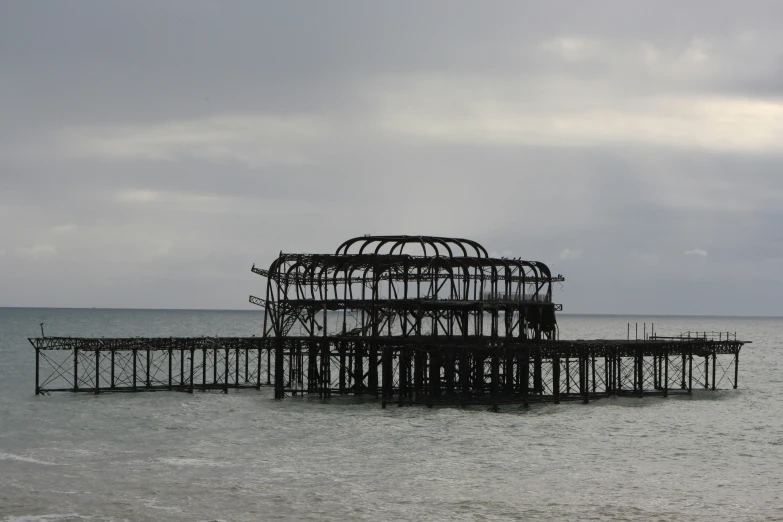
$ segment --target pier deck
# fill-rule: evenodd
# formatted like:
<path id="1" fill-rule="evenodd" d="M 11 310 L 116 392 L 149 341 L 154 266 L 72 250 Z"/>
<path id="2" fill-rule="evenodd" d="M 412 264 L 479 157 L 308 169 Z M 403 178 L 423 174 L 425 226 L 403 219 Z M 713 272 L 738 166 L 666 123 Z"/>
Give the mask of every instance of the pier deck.
<path id="1" fill-rule="evenodd" d="M 576 399 L 586 402 L 605 395 L 662 395 L 691 392 L 695 388 L 737 387 L 740 349 L 747 342 L 730 339 L 724 338 L 652 338 L 641 340 L 532 340 L 513 338 L 421 336 L 361 337 L 346 335 L 329 336 L 133 338 L 95 338 L 45 337 L 29 339 L 36 352 L 36 394 L 58 391 L 102 393 L 106 392 L 170 390 L 187 392 L 273 386 L 276 397 L 303 396 L 365 395 L 379 398 L 383 406 L 390 404 L 483 404 L 492 405 Z"/>

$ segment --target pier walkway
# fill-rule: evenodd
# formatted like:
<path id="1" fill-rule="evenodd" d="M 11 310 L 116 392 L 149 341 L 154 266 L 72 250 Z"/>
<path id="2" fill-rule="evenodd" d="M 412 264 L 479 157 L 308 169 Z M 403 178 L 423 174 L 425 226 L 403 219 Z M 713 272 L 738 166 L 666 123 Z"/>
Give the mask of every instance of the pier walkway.
<path id="1" fill-rule="evenodd" d="M 694 388 L 713 389 L 738 386 L 739 352 L 745 343 L 724 332 L 719 336 L 650 338 L 642 340 L 532 340 L 515 338 L 423 336 L 361 337 L 355 335 L 256 337 L 98 338 L 46 337 L 28 339 L 36 352 L 36 394 L 60 391 L 100 393 L 167 390 L 187 392 L 273 386 L 276 398 L 307 395 L 326 398 L 336 395 L 361 395 L 377 397 L 384 407 L 388 404 L 525 404 L 541 401 L 579 400 L 586 402 L 607 395 L 667 395 L 671 393 L 690 393 Z"/>

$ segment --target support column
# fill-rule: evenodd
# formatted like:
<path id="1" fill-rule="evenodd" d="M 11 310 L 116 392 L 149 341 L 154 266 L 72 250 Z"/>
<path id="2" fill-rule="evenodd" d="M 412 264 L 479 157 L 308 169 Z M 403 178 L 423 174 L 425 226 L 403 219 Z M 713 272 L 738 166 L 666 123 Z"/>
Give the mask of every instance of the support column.
<path id="1" fill-rule="evenodd" d="M 528 408 L 529 406 L 528 396 L 529 392 L 529 348 L 527 343 L 525 343 L 522 350 L 522 354 L 520 374 L 520 385 L 523 403 L 523 407 Z"/>
<path id="2" fill-rule="evenodd" d="M 583 404 L 589 404 L 589 363 L 590 361 L 587 355 L 583 355 L 585 356 L 580 356 L 580 364 L 581 368 L 580 377 L 580 383 L 581 391 L 583 395 Z"/>
<path id="3" fill-rule="evenodd" d="M 284 344 L 283 340 L 279 338 L 275 338 L 275 349 L 274 347 L 275 355 L 275 399 L 282 399 L 284 396 L 284 383 L 285 379 L 284 370 Z"/>
<path id="4" fill-rule="evenodd" d="M 404 400 L 410 392 L 409 388 L 410 370 L 410 361 L 409 348 L 404 345 L 399 348 L 399 359 L 398 372 L 399 376 L 398 405 L 400 407 L 404 405 Z"/>
<path id="5" fill-rule="evenodd" d="M 554 403 L 559 405 L 560 401 L 560 361 L 559 356 L 556 355 L 552 357 L 552 387 Z"/>
<path id="6" fill-rule="evenodd" d="M 217 374 L 219 352 L 217 348 L 212 348 L 213 375 L 212 384 L 215 385 L 218 383 L 218 372 Z M 228 360 L 226 357 L 225 364 L 228 367 Z M 226 381 L 227 383 L 227 378 Z"/>
<path id="7" fill-rule="evenodd" d="M 257 368 L 256 385 L 256 389 L 260 391 L 261 383 L 261 372 L 262 374 L 261 364 L 263 353 L 262 348 L 258 348 L 257 359 Z M 249 354 L 249 349 L 248 352 Z"/>
<path id="8" fill-rule="evenodd" d="M 358 395 L 363 392 L 364 384 L 364 376 L 363 353 L 363 344 L 359 341 L 354 342 L 354 365 L 353 380 L 354 394 Z"/>
<path id="9" fill-rule="evenodd" d="M 35 396 L 40 395 L 40 350 L 37 346 L 35 349 L 35 363 L 36 367 L 35 372 Z"/>
<path id="10" fill-rule="evenodd" d="M 235 381 L 234 385 L 238 387 L 239 385 L 240 363 L 240 352 L 239 348 L 235 348 L 234 352 L 235 358 Z M 227 361 L 230 354 L 227 347 Z"/>
<path id="11" fill-rule="evenodd" d="M 224 354 L 225 358 L 224 371 L 224 388 L 223 390 L 225 394 L 228 394 L 229 380 L 229 364 L 228 364 L 230 353 L 229 348 L 225 348 L 225 352 Z M 216 354 L 218 349 L 215 349 Z M 213 384 L 217 384 L 216 382 Z"/>
<path id="12" fill-rule="evenodd" d="M 428 395 L 434 399 L 441 399 L 441 355 L 438 348 L 430 347 L 429 350 L 429 391 Z"/>
<path id="13" fill-rule="evenodd" d="M 663 388 L 663 396 L 666 397 L 668 396 L 668 391 L 669 379 L 668 375 L 669 371 L 669 354 L 668 347 L 664 347 L 664 365 Z"/>
<path id="14" fill-rule="evenodd" d="M 346 346 L 344 341 L 340 341 L 339 344 L 339 387 L 339 393 L 342 395 L 346 393 L 346 376 L 348 369 L 346 366 Z"/>
<path id="15" fill-rule="evenodd" d="M 460 373 L 460 389 L 461 403 L 463 407 L 466 407 L 470 394 L 470 381 L 471 365 L 470 356 L 466 345 L 462 347 L 462 354 L 460 360 L 459 375 Z"/>
<path id="16" fill-rule="evenodd" d="M 391 353 L 392 348 L 388 346 L 382 346 L 382 356 L 381 354 L 382 362 L 381 382 L 382 390 L 381 396 L 382 398 L 382 408 L 386 408 L 387 403 L 392 397 L 392 391 L 393 371 Z"/>
<path id="17" fill-rule="evenodd" d="M 540 355 L 536 355 L 533 361 L 533 392 L 539 395 L 543 395 L 542 363 L 542 359 Z"/>
<path id="18" fill-rule="evenodd" d="M 734 371 L 735 369 L 734 381 L 733 388 L 737 390 L 738 384 L 738 375 L 739 353 L 739 348 L 735 353 L 735 358 L 734 362 L 735 366 Z"/>
<path id="19" fill-rule="evenodd" d="M 705 389 L 709 389 L 709 355 L 704 356 L 704 387 Z"/>
<path id="20" fill-rule="evenodd" d="M 687 389 L 686 378 L 686 374 L 687 356 L 684 354 L 682 354 L 681 359 L 681 389 L 683 390 Z"/>
<path id="21" fill-rule="evenodd" d="M 79 354 L 78 348 L 74 348 L 74 360 L 73 383 L 73 391 L 75 392 L 79 390 L 78 383 L 78 352 Z"/>
<path id="22" fill-rule="evenodd" d="M 638 389 L 639 397 L 643 397 L 644 391 L 644 356 L 642 348 L 637 348 L 635 360 L 636 360 L 636 364 L 635 368 L 637 372 L 636 381 L 638 385 Z"/>
<path id="23" fill-rule="evenodd" d="M 492 379 L 491 390 L 493 406 L 493 411 L 498 411 L 498 400 L 500 384 L 498 347 L 496 346 L 492 348 L 491 363 Z"/>
<path id="24" fill-rule="evenodd" d="M 100 350 L 96 348 L 95 353 L 95 391 L 94 389 L 95 394 L 100 394 Z"/>
<path id="25" fill-rule="evenodd" d="M 202 391 L 206 391 L 206 369 L 207 353 L 207 349 L 203 347 L 202 352 Z"/>

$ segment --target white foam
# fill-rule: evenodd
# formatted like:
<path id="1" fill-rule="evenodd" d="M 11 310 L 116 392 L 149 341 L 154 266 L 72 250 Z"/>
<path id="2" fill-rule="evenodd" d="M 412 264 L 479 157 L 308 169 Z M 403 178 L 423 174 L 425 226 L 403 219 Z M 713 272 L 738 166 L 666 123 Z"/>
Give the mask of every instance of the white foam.
<path id="1" fill-rule="evenodd" d="M 179 466 L 196 466 L 219 467 L 225 466 L 226 465 L 212 460 L 195 458 L 172 457 L 158 459 L 161 462 L 167 464 Z"/>
<path id="2" fill-rule="evenodd" d="M 56 463 L 39 460 L 31 457 L 27 457 L 13 454 L 0 452 L 0 460 L 14 460 L 18 461 L 31 463 L 45 465 L 57 465 Z"/>
<path id="3" fill-rule="evenodd" d="M 66 521 L 78 519 L 81 520 L 86 520 L 93 517 L 87 517 L 76 514 L 48 514 L 46 515 L 26 515 L 10 517 L 3 519 L 3 522 L 29 522 L 52 521 Z"/>

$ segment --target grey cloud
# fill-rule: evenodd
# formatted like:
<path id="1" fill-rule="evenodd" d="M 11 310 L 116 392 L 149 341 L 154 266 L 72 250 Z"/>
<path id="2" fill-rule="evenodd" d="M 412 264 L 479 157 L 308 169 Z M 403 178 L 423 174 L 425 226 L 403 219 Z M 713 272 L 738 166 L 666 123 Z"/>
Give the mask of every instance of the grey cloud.
<path id="1" fill-rule="evenodd" d="M 242 307 L 259 282 L 248 270 L 251 263 L 268 264 L 279 251 L 332 251 L 344 238 L 369 232 L 473 236 L 491 250 L 546 261 L 567 277 L 561 300 L 571 312 L 783 313 L 772 292 L 754 294 L 756 281 L 767 278 L 771 288 L 781 288 L 780 153 L 781 8 L 778 2 L 546 2 L 496 2 L 480 7 L 472 2 L 109 2 L 31 3 L 0 3 L 0 111 L 0 268 L 1 304 L 184 307 Z M 695 267 L 698 256 L 684 256 L 695 248 L 709 252 L 708 262 Z"/>

